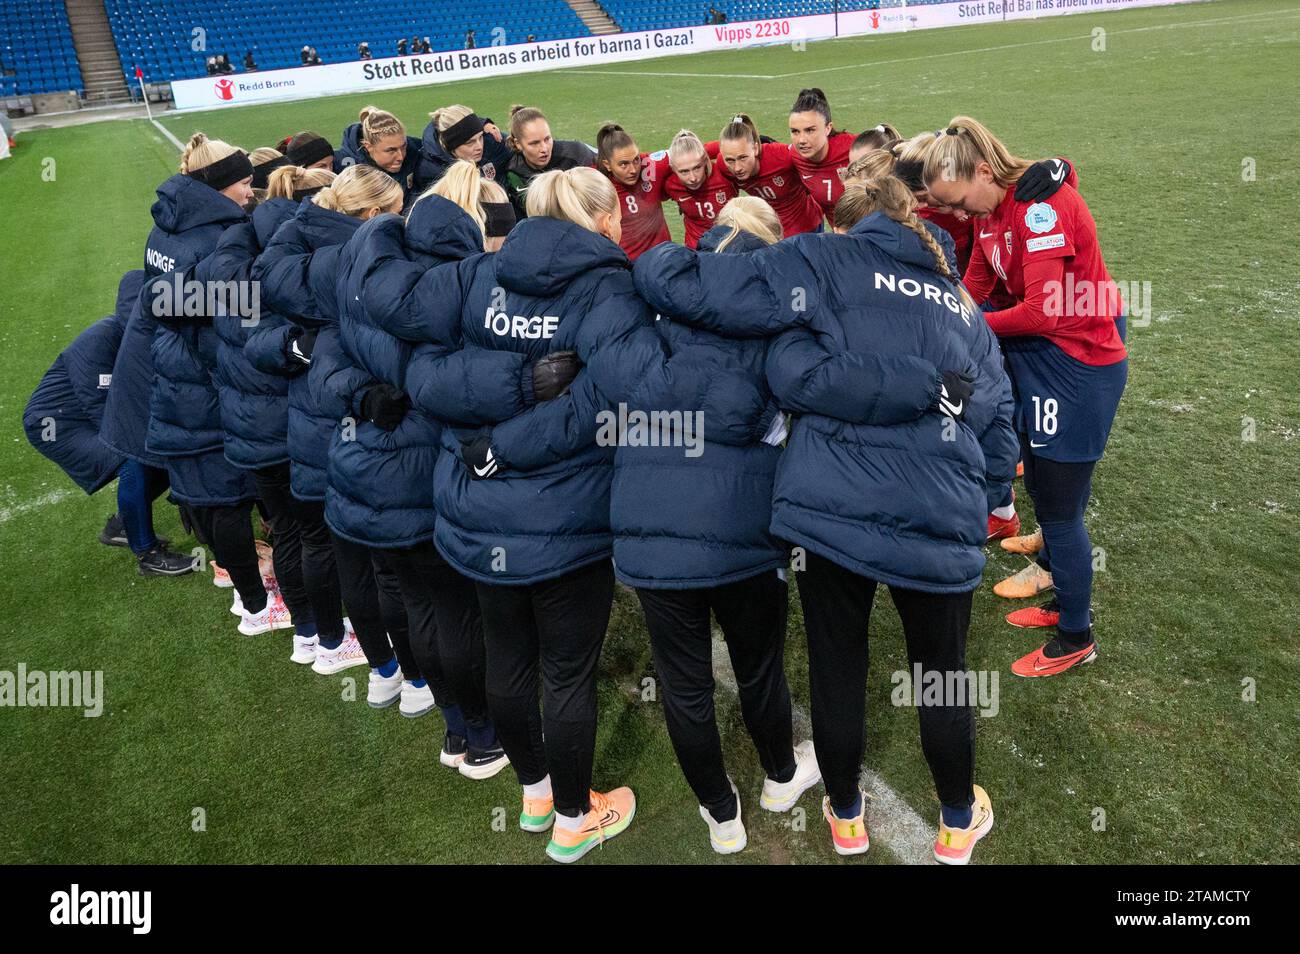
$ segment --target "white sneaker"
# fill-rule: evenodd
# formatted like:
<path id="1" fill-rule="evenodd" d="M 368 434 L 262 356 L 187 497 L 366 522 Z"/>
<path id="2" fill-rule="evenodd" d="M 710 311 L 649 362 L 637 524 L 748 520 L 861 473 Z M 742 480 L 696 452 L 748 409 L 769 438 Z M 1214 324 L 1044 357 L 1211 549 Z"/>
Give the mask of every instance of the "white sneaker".
<path id="1" fill-rule="evenodd" d="M 378 709 L 386 708 L 397 702 L 402 695 L 402 689 L 404 680 L 399 667 L 392 676 L 386 677 L 380 674 L 378 670 L 372 669 L 369 675 L 367 702 L 370 707 Z"/>
<path id="2" fill-rule="evenodd" d="M 241 615 L 241 621 L 238 626 L 238 632 L 249 636 L 258 635 L 279 629 L 292 628 L 292 621 L 287 608 L 281 599 L 268 595 L 267 604 L 260 613 L 251 614 L 244 610 Z"/>
<path id="3" fill-rule="evenodd" d="M 327 649 L 317 645 L 315 659 L 312 664 L 312 671 L 322 675 L 331 675 L 358 666 L 367 666 L 368 662 L 355 635 L 349 632 L 336 649 Z"/>
<path id="4" fill-rule="evenodd" d="M 264 588 L 266 591 L 269 599 L 283 599 L 277 586 L 274 579 L 263 578 Z M 238 590 L 234 590 L 233 599 L 230 610 L 233 615 L 242 617 L 244 610 L 244 605 L 240 596 Z"/>
<path id="5" fill-rule="evenodd" d="M 435 706 L 435 700 L 431 689 L 427 683 L 422 687 L 418 687 L 408 680 L 402 682 L 399 710 L 402 716 L 410 718 L 420 717 L 431 711 Z"/>
<path id="6" fill-rule="evenodd" d="M 292 662 L 304 665 L 314 663 L 316 656 L 316 648 L 319 642 L 318 636 L 304 637 L 295 633 L 293 637 L 293 651 L 290 658 Z"/>
<path id="7" fill-rule="evenodd" d="M 705 806 L 699 805 L 700 816 L 708 823 L 711 848 L 717 853 L 724 854 L 738 853 L 747 846 L 747 834 L 742 821 L 739 795 L 735 785 L 729 778 L 729 782 L 736 799 L 736 817 L 726 822 L 717 822 Z"/>
<path id="8" fill-rule="evenodd" d="M 790 781 L 783 783 L 777 782 L 769 778 L 765 779 L 760 800 L 761 807 L 769 811 L 781 813 L 787 811 L 793 807 L 804 792 L 820 782 L 821 776 L 812 740 L 805 740 L 794 747 L 796 770 Z"/>

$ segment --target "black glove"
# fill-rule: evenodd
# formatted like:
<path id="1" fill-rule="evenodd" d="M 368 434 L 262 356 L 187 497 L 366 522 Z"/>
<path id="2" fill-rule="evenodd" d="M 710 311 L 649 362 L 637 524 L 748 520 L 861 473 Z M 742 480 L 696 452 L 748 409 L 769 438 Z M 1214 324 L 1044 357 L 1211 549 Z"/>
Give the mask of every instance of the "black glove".
<path id="1" fill-rule="evenodd" d="M 535 362 L 532 367 L 532 387 L 535 398 L 538 402 L 550 400 L 564 394 L 582 366 L 575 351 L 559 351 L 547 355 Z"/>
<path id="2" fill-rule="evenodd" d="M 304 365 L 310 365 L 314 346 L 319 332 L 314 329 L 303 329 L 292 337 L 286 343 L 286 357 L 292 361 L 298 362 Z"/>
<path id="3" fill-rule="evenodd" d="M 490 444 L 490 436 L 481 436 L 470 440 L 462 440 L 462 457 L 471 474 L 472 479 L 486 479 L 496 475 L 499 469 L 499 464 L 492 451 Z"/>
<path id="4" fill-rule="evenodd" d="M 964 420 L 969 400 L 974 392 L 974 378 L 966 373 L 952 371 L 941 372 L 939 392 L 935 403 L 932 407 L 941 413 L 958 421 Z"/>
<path id="5" fill-rule="evenodd" d="M 1032 202 L 1041 201 L 1051 197 L 1064 185 L 1072 170 L 1070 164 L 1062 159 L 1054 158 L 1034 163 L 1023 173 L 1017 185 L 1014 195 L 1015 202 Z"/>
<path id="6" fill-rule="evenodd" d="M 405 392 L 385 384 L 371 386 L 363 395 L 360 407 L 362 417 L 385 431 L 395 430 L 411 407 L 411 401 Z"/>

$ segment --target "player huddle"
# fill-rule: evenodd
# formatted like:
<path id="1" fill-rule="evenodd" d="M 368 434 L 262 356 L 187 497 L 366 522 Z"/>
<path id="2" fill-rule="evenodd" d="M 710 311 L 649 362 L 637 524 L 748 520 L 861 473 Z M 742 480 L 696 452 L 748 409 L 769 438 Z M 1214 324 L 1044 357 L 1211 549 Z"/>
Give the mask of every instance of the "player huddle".
<path id="1" fill-rule="evenodd" d="M 788 144 L 762 135 L 747 114 L 734 114 L 711 141 L 682 129 L 662 152 L 645 152 L 630 130 L 608 122 L 594 141 L 556 140 L 540 110 L 515 106 L 505 131 L 461 104 L 437 109 L 418 140 L 390 113 L 367 107 L 335 147 L 311 131 L 250 152 L 196 133 L 158 195 L 141 269 L 122 277 L 116 313 L 83 332 L 46 374 L 24 414 L 30 440 L 91 494 L 117 478 L 118 510 L 100 539 L 132 548 L 142 574 L 180 575 L 196 567 L 152 532 L 152 502 L 166 491 L 213 556 L 214 583 L 232 589 L 240 634 L 292 630 L 292 659 L 325 676 L 366 665 L 370 706 L 444 717 L 439 763 L 474 781 L 513 767 L 521 787 L 520 829 L 548 833 L 547 856 L 571 862 L 626 829 L 637 811 L 631 789 L 593 790 L 598 665 L 617 580 L 634 590 L 643 609 L 671 740 L 716 852 L 745 848 L 744 797 L 728 775 L 714 714 L 711 619 L 725 636 L 746 725 L 766 775 L 757 804 L 784 813 L 818 782 L 834 851 L 858 855 L 869 848 L 862 789 L 869 620 L 877 586 L 889 586 L 913 667 L 943 676 L 963 673 L 970 612 L 989 541 L 1036 559 L 994 592 L 1018 600 L 1054 590 L 1051 602 L 1010 612 L 1012 625 L 1050 628 L 1050 639 L 1011 665 L 1017 676 L 1052 676 L 1096 658 L 1085 506 L 1127 376 L 1121 300 L 1107 293 L 1087 313 L 1059 307 L 1060 286 L 1113 289 L 1074 170 L 1063 160 L 1023 161 L 971 118 L 905 140 L 886 123 L 858 135 L 836 130 L 825 94 L 808 88 L 791 105 Z M 935 859 L 963 865 L 994 822 L 989 796 L 974 780 L 974 722 L 965 698 L 917 706 L 922 742 L 940 803 Z M 797 574 L 808 648 L 812 740 L 795 740 L 784 662 L 790 568 Z M 257 288 L 252 314 L 243 298 L 178 309 L 186 289 Z M 1021 537 L 1012 487 L 1020 463 L 1040 529 Z M 698 443 L 669 429 L 635 440 L 625 422 L 700 421 Z M 671 244 L 663 208 L 671 200 L 684 218 L 686 246 Z"/>

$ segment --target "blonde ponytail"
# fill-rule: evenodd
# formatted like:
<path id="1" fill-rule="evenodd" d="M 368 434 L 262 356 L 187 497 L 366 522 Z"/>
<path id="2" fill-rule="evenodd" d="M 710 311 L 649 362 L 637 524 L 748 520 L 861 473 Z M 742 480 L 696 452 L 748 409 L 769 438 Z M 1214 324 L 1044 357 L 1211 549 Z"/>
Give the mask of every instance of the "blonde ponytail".
<path id="1" fill-rule="evenodd" d="M 311 199 L 318 206 L 356 218 L 373 209 L 384 211 L 403 201 L 403 190 L 388 174 L 372 166 L 358 164 L 350 166 L 341 173 L 325 188 Z"/>
<path id="2" fill-rule="evenodd" d="M 486 240 L 487 215 L 483 203 L 503 203 L 509 201 L 507 194 L 499 184 L 483 178 L 479 166 L 466 160 L 457 160 L 449 166 L 446 173 L 417 199 L 417 203 L 429 195 L 437 195 L 454 203 L 467 213 L 476 224 Z"/>
<path id="3" fill-rule="evenodd" d="M 238 148 L 223 141 L 209 139 L 203 132 L 195 132 L 184 147 L 180 159 L 179 172 L 186 174 L 192 173 L 240 151 Z"/>
<path id="4" fill-rule="evenodd" d="M 329 170 L 319 169 L 309 169 L 289 164 L 273 170 L 269 176 L 266 192 L 266 199 L 279 198 L 292 199 L 295 193 L 304 190 L 329 186 L 335 178 L 335 174 Z"/>
<path id="5" fill-rule="evenodd" d="M 599 232 L 596 222 L 597 215 L 618 215 L 617 193 L 608 178 L 589 166 L 542 173 L 533 179 L 528 190 L 526 208 L 528 216 L 552 218 L 572 222 L 592 232 Z"/>
<path id="6" fill-rule="evenodd" d="M 923 178 L 927 185 L 937 179 L 954 180 L 966 180 L 973 177 L 977 165 L 982 161 L 990 166 L 995 182 L 1004 188 L 1015 183 L 1032 163 L 1010 153 L 1006 146 L 983 125 L 970 117 L 956 116 L 950 122 L 948 127 L 938 133 L 926 151 Z"/>
<path id="7" fill-rule="evenodd" d="M 743 232 L 754 235 L 768 245 L 775 244 L 784 236 L 779 217 L 769 204 L 760 197 L 743 195 L 730 200 L 717 215 L 716 226 L 729 227 L 733 230 L 718 246 L 716 251 L 722 252 Z"/>

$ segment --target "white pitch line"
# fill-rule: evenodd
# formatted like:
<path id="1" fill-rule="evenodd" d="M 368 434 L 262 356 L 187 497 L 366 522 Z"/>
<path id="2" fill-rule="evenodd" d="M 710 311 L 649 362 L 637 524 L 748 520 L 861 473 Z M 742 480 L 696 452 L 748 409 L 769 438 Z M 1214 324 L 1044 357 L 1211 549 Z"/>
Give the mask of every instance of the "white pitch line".
<path id="1" fill-rule="evenodd" d="M 928 54 L 815 69 L 779 74 L 770 78 L 780 79 L 843 70 L 888 65 L 932 59 L 1029 47 L 1033 46 L 1092 39 L 1092 33 L 1024 42 Z M 1109 34 L 1123 34 L 1190 27 L 1263 18 L 1284 19 L 1300 16 L 1300 11 L 1289 14 L 1253 14 L 1134 28 L 1110 30 Z"/>
<path id="2" fill-rule="evenodd" d="M 165 127 L 157 119 L 152 119 L 151 122 L 179 151 L 184 152 L 184 145 Z"/>
<path id="3" fill-rule="evenodd" d="M 764 79 L 779 78 L 773 75 L 721 73 L 662 72 L 658 71 L 602 70 L 584 69 L 554 70 L 554 73 L 577 75 L 607 75 L 630 76 L 677 77 L 710 79 L 721 78 Z"/>
<path id="4" fill-rule="evenodd" d="M 776 74 L 697 73 L 641 70 L 637 71 L 577 69 L 554 71 L 572 75 L 603 75 L 677 77 L 710 79 L 721 78 L 734 78 L 762 80 L 784 79 L 821 73 L 912 62 L 956 56 L 1025 48 L 1041 45 L 1092 39 L 1092 33 L 1061 37 L 905 57 Z M 1132 28 L 1111 30 L 1110 34 L 1123 34 L 1195 27 L 1215 24 L 1266 19 L 1288 19 L 1300 16 L 1298 11 L 1290 13 L 1257 13 Z M 904 35 L 900 33 L 873 38 L 877 41 Z M 826 38 L 843 41 L 857 39 L 853 37 Z"/>
<path id="5" fill-rule="evenodd" d="M 0 508 L 0 524 L 25 514 L 60 502 L 75 495 L 71 490 L 56 490 L 30 501 L 13 505 L 9 507 Z"/>
<path id="6" fill-rule="evenodd" d="M 868 794 L 869 802 L 866 808 L 869 829 L 879 842 L 904 864 L 917 865 L 934 864 L 933 851 L 935 827 L 926 821 L 877 773 L 863 766 L 860 781 Z M 712 649 L 715 680 L 734 695 L 738 688 L 724 640 L 714 637 Z M 807 715 L 799 706 L 791 704 L 796 738 L 811 738 L 811 723 Z M 821 815 L 819 809 L 809 815 Z"/>

